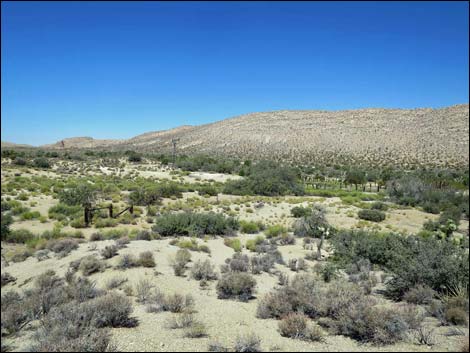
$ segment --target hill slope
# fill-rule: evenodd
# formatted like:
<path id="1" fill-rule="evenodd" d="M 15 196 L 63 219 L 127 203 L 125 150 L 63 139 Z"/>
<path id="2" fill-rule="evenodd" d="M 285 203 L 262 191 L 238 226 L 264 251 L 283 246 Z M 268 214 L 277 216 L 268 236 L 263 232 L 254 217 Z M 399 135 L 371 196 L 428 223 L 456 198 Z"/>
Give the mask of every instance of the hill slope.
<path id="1" fill-rule="evenodd" d="M 378 108 L 341 111 L 282 111 L 253 113 L 199 126 L 184 126 L 174 129 L 143 134 L 127 140 L 88 140 L 86 144 L 82 143 L 67 147 L 104 147 L 114 149 L 131 149 L 156 152 L 169 152 L 172 146 L 171 139 L 178 138 L 178 153 L 206 153 L 247 158 L 272 158 L 303 162 L 389 164 L 407 166 L 415 164 L 434 165 L 468 165 L 469 149 L 469 104 L 464 104 L 438 109 L 423 108 L 410 110 L 400 109 L 382 109 Z M 53 146 L 60 148 L 59 143 Z"/>

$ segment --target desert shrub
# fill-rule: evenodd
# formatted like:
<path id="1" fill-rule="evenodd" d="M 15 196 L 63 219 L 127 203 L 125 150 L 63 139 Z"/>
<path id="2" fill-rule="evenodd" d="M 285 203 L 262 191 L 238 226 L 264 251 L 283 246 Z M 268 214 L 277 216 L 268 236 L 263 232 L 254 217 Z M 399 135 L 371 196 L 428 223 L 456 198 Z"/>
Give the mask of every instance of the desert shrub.
<path id="1" fill-rule="evenodd" d="M 130 254 L 124 254 L 120 256 L 119 261 L 117 265 L 117 268 L 123 270 L 135 267 L 137 267 L 140 265 L 138 260 L 134 255 Z"/>
<path id="2" fill-rule="evenodd" d="M 74 300 L 80 303 L 84 302 L 102 295 L 104 292 L 101 290 L 96 288 L 95 282 L 91 281 L 87 278 L 83 277 L 75 277 L 74 272 L 68 271 L 65 276 L 65 278 L 67 285 L 65 288 L 65 292 L 66 292 L 70 300 Z"/>
<path id="3" fill-rule="evenodd" d="M 141 266 L 146 267 L 155 267 L 156 265 L 153 254 L 151 251 L 146 251 L 139 254 L 139 262 Z"/>
<path id="4" fill-rule="evenodd" d="M 86 308 L 94 313 L 92 321 L 95 327 L 99 328 L 102 327 L 130 327 L 135 326 L 136 322 L 128 316 L 133 312 L 132 304 L 130 300 L 123 295 L 113 292 L 111 292 L 105 295 L 84 303 Z"/>
<path id="5" fill-rule="evenodd" d="M 285 316 L 279 322 L 278 326 L 280 334 L 284 337 L 295 338 L 300 338 L 304 337 L 304 333 L 307 328 L 308 318 L 307 316 L 301 313 L 290 313 Z"/>
<path id="6" fill-rule="evenodd" d="M 53 240 L 53 239 L 48 241 L 46 245 L 46 248 L 51 251 L 52 251 L 57 254 L 61 257 L 63 257 L 67 255 L 72 251 L 78 248 L 78 241 L 75 239 L 69 238 L 65 238 L 63 239 Z"/>
<path id="7" fill-rule="evenodd" d="M 115 244 L 118 248 L 119 249 L 125 248 L 128 243 L 129 245 L 130 241 L 129 237 L 125 236 L 122 237 L 115 240 Z"/>
<path id="8" fill-rule="evenodd" d="M 431 202 L 425 202 L 423 205 L 423 210 L 428 213 L 435 214 L 439 214 L 440 212 L 440 208 L 438 204 Z"/>
<path id="9" fill-rule="evenodd" d="M 217 275 L 215 271 L 215 267 L 209 260 L 201 261 L 203 260 L 199 260 L 192 266 L 191 271 L 191 277 L 195 279 L 196 280 L 203 280 L 208 281 L 217 279 Z"/>
<path id="10" fill-rule="evenodd" d="M 94 232 L 96 233 L 91 234 L 90 239 L 90 241 L 100 241 L 104 240 L 104 236 L 103 234 L 99 232 Z"/>
<path id="11" fill-rule="evenodd" d="M 88 276 L 94 273 L 98 272 L 103 271 L 104 267 L 104 266 L 103 262 L 93 255 L 83 257 L 80 262 L 79 269 L 83 275 Z"/>
<path id="12" fill-rule="evenodd" d="M 70 188 L 65 188 L 59 192 L 59 195 L 58 195 L 60 202 L 68 206 L 83 205 L 87 203 L 92 203 L 96 199 L 97 189 L 94 185 L 86 182 L 83 182 Z"/>
<path id="13" fill-rule="evenodd" d="M 204 324 L 201 322 L 194 321 L 191 325 L 187 327 L 184 333 L 184 337 L 193 338 L 199 338 L 207 336 L 207 330 Z"/>
<path id="14" fill-rule="evenodd" d="M 294 218 L 298 218 L 305 217 L 310 215 L 312 211 L 311 208 L 299 206 L 296 206 L 291 209 L 291 214 Z"/>
<path id="15" fill-rule="evenodd" d="M 41 216 L 40 212 L 36 211 L 27 211 L 29 212 L 25 212 L 20 215 L 20 219 L 23 220 L 28 220 L 37 219 Z"/>
<path id="16" fill-rule="evenodd" d="M 404 300 L 410 303 L 417 304 L 426 305 L 431 303 L 436 293 L 433 289 L 425 285 L 419 284 L 412 288 L 403 295 L 403 300 Z"/>
<path id="17" fill-rule="evenodd" d="M 384 220 L 385 220 L 386 216 L 384 212 L 377 210 L 373 209 L 369 210 L 367 209 L 363 209 L 358 212 L 358 218 L 366 220 L 376 222 L 380 222 Z"/>
<path id="18" fill-rule="evenodd" d="M 229 348 L 228 348 L 224 346 L 220 343 L 215 341 L 216 342 L 210 342 L 208 345 L 207 351 L 210 352 L 228 352 L 230 351 Z"/>
<path id="19" fill-rule="evenodd" d="M 271 238 L 280 236 L 287 233 L 287 229 L 284 226 L 280 225 L 274 225 L 267 227 L 264 232 L 267 238 Z"/>
<path id="20" fill-rule="evenodd" d="M 49 160 L 43 157 L 38 157 L 40 158 L 35 158 L 33 161 L 33 165 L 38 168 L 40 168 L 47 169 L 51 167 Z"/>
<path id="21" fill-rule="evenodd" d="M 35 239 L 35 235 L 28 230 L 24 229 L 16 229 L 18 230 L 13 230 L 9 231 L 5 236 L 2 232 L 2 241 L 4 241 L 10 243 L 26 243 L 34 239 Z"/>
<path id="22" fill-rule="evenodd" d="M 136 236 L 136 240 L 144 240 L 148 241 L 152 240 L 152 237 L 151 232 L 144 230 L 143 231 L 139 231 Z"/>
<path id="23" fill-rule="evenodd" d="M 387 282 L 387 294 L 392 298 L 401 299 L 406 292 L 416 284 L 426 285 L 437 292 L 441 292 L 458 284 L 468 288 L 469 278 L 468 252 L 451 242 L 432 238 L 424 238 L 413 236 L 404 237 L 396 234 L 380 233 L 361 230 L 357 231 L 341 231 L 330 239 L 334 249 L 333 257 L 335 261 L 345 265 L 363 259 L 367 259 L 373 264 L 382 266 L 390 272 L 392 276 L 391 280 Z"/>
<path id="24" fill-rule="evenodd" d="M 28 249 L 25 250 L 17 253 L 16 253 L 12 256 L 11 260 L 16 263 L 25 261 L 25 260 L 33 255 L 33 254 L 32 250 Z"/>
<path id="25" fill-rule="evenodd" d="M 186 249 L 194 251 L 200 251 L 204 252 L 209 253 L 211 252 L 209 247 L 207 245 L 201 244 L 203 245 L 198 245 L 198 243 L 196 239 L 193 238 L 189 240 L 183 239 L 178 241 L 177 239 L 173 239 L 171 243 L 169 244 L 174 245 L 175 245 L 183 249 Z"/>
<path id="26" fill-rule="evenodd" d="M 178 276 L 183 276 L 187 267 L 187 265 L 191 260 L 191 256 L 190 252 L 186 249 L 181 249 L 176 252 L 176 253 L 175 257 L 170 259 L 170 264 L 174 270 L 175 275 Z"/>
<path id="27" fill-rule="evenodd" d="M 452 220 L 455 225 L 459 225 L 461 217 L 462 211 L 459 207 L 452 205 L 448 205 L 450 206 L 445 207 L 438 220 L 440 224 L 446 224 L 448 220 Z"/>
<path id="28" fill-rule="evenodd" d="M 80 205 L 71 205 L 63 203 L 59 203 L 59 204 L 53 206 L 49 208 L 48 213 L 49 218 L 54 219 L 60 220 L 64 218 L 65 217 L 70 217 L 68 218 L 74 217 L 77 215 L 81 215 L 82 209 Z"/>
<path id="29" fill-rule="evenodd" d="M 265 240 L 263 236 L 257 236 L 256 238 L 247 240 L 245 246 L 248 250 L 252 251 L 256 251 L 256 247 L 261 244 L 263 244 L 264 240 Z"/>
<path id="30" fill-rule="evenodd" d="M 109 290 L 117 288 L 119 288 L 123 283 L 127 282 L 128 279 L 123 277 L 113 277 L 107 281 L 105 287 Z"/>
<path id="31" fill-rule="evenodd" d="M 199 186 L 197 191 L 199 195 L 204 196 L 206 195 L 211 196 L 217 196 L 218 192 L 217 188 L 213 187 L 215 186 L 207 185 L 201 185 L 203 186 Z"/>
<path id="32" fill-rule="evenodd" d="M 188 312 L 183 312 L 180 314 L 178 314 L 171 317 L 166 323 L 166 327 L 170 329 L 177 329 L 186 328 L 192 325 L 195 321 L 194 316 L 192 313 Z"/>
<path id="33" fill-rule="evenodd" d="M 113 218 L 98 218 L 95 222 L 95 228 L 99 228 L 114 227 L 118 225 L 118 220 Z"/>
<path id="34" fill-rule="evenodd" d="M 223 192 L 228 194 L 245 195 L 250 195 L 280 196 L 289 194 L 300 195 L 304 194 L 304 188 L 300 181 L 300 177 L 292 167 L 283 166 L 271 161 L 261 161 L 249 167 L 249 171 L 244 179 L 231 181 L 226 182 L 224 188 Z"/>
<path id="35" fill-rule="evenodd" d="M 70 226 L 74 228 L 86 228 L 86 226 L 85 222 L 84 217 L 79 217 L 74 219 L 70 222 Z"/>
<path id="36" fill-rule="evenodd" d="M 261 352 L 261 341 L 259 337 L 253 333 L 242 336 L 237 336 L 237 337 L 235 341 L 234 350 L 236 352 Z"/>
<path id="37" fill-rule="evenodd" d="M 334 279 L 337 278 L 338 269 L 335 264 L 331 263 L 332 262 L 328 262 L 321 266 L 321 267 L 319 272 L 325 282 L 329 282 Z"/>
<path id="38" fill-rule="evenodd" d="M 379 201 L 371 204 L 371 208 L 372 210 L 387 211 L 388 209 L 388 205 L 385 203 Z"/>
<path id="39" fill-rule="evenodd" d="M 147 279 L 142 279 L 137 283 L 135 287 L 135 291 L 137 299 L 136 300 L 141 303 L 147 303 L 150 299 L 151 301 L 151 290 L 153 286 L 152 285 Z"/>
<path id="40" fill-rule="evenodd" d="M 208 213 L 196 213 L 184 212 L 186 213 L 166 214 L 156 218 L 156 222 L 152 229 L 163 236 L 182 236 L 192 235 L 196 236 L 211 235 L 231 235 L 238 229 L 239 225 L 237 220 L 231 217 L 227 217 L 222 214 Z"/>
<path id="41" fill-rule="evenodd" d="M 406 337 L 406 333 L 410 328 L 410 324 L 407 320 L 407 317 L 399 310 L 373 307 L 366 301 L 358 301 L 341 312 L 336 323 L 336 329 L 338 333 L 363 342 L 371 342 L 374 344 L 392 344 L 402 340 Z"/>
<path id="42" fill-rule="evenodd" d="M 277 256 L 272 253 L 266 253 L 264 254 L 250 257 L 249 260 L 249 264 L 252 274 L 260 274 L 261 272 L 265 272 L 269 273 L 272 268 L 274 268 L 275 263 L 278 262 Z"/>
<path id="43" fill-rule="evenodd" d="M 232 257 L 225 260 L 225 265 L 221 265 L 221 272 L 225 273 L 226 272 L 246 272 L 249 270 L 250 264 L 250 260 L 248 256 L 244 254 L 239 253 L 235 253 Z"/>
<path id="44" fill-rule="evenodd" d="M 38 317 L 46 314 L 54 307 L 70 301 L 70 296 L 67 292 L 64 286 L 64 281 L 56 275 L 54 271 L 49 270 L 36 277 L 33 289 L 28 294 L 28 301 L 31 305 L 30 309 L 33 317 Z"/>
<path id="45" fill-rule="evenodd" d="M 232 248 L 233 250 L 237 252 L 241 252 L 242 248 L 242 245 L 240 239 L 236 238 L 225 238 L 224 241 L 224 245 L 225 245 Z"/>
<path id="46" fill-rule="evenodd" d="M 13 222 L 13 218 L 10 214 L 9 212 L 4 212 L 2 209 L 1 215 L 1 233 L 0 233 L 2 241 L 6 241 L 10 234 L 11 233 L 10 226 Z M 2 201 L 2 208 L 4 203 Z"/>
<path id="47" fill-rule="evenodd" d="M 16 280 L 16 278 L 7 272 L 1 274 L 1 285 L 2 287 L 7 284 L 10 283 L 15 282 Z"/>
<path id="48" fill-rule="evenodd" d="M 463 325 L 463 326 L 467 325 L 467 317 L 468 315 L 466 311 L 461 308 L 457 307 L 449 307 L 445 312 L 445 317 L 446 321 L 452 324 L 457 325 Z"/>
<path id="49" fill-rule="evenodd" d="M 246 273 L 238 272 L 231 272 L 223 275 L 219 280 L 217 284 L 217 288 L 218 298 L 223 299 L 234 298 L 238 299 L 242 301 L 248 301 L 252 296 L 256 283 L 255 279 L 250 275 Z"/>
<path id="50" fill-rule="evenodd" d="M 330 226 L 326 218 L 326 212 L 325 208 L 320 205 L 316 205 L 311 209 L 311 213 L 301 218 L 294 223 L 294 235 L 301 237 L 313 237 L 318 238 L 324 236 L 326 231 L 330 228 Z"/>
<path id="51" fill-rule="evenodd" d="M 24 166 L 28 163 L 27 162 L 24 158 L 18 157 L 13 160 L 13 164 L 20 166 Z"/>
<path id="52" fill-rule="evenodd" d="M 167 296 L 164 298 L 163 307 L 163 311 L 169 311 L 175 313 L 181 313 L 190 310 L 194 304 L 194 300 L 191 295 L 186 295 L 184 296 L 180 294 L 175 293 Z"/>
<path id="53" fill-rule="evenodd" d="M 243 233 L 249 234 L 253 234 L 259 232 L 259 228 L 257 222 L 243 221 L 244 220 L 240 221 L 240 231 Z"/>
<path id="54" fill-rule="evenodd" d="M 117 255 L 118 253 L 118 247 L 115 245 L 108 245 L 110 246 L 105 246 L 105 248 L 101 251 L 101 255 L 102 255 L 104 259 L 109 259 Z"/>

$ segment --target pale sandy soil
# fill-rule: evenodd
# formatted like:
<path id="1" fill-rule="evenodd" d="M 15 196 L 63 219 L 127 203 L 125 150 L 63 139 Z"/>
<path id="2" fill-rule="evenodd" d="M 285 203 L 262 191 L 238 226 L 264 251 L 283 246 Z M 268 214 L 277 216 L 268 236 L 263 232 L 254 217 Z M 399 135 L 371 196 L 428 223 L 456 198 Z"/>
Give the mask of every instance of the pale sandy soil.
<path id="1" fill-rule="evenodd" d="M 169 245 L 169 240 L 134 241 L 118 253 L 132 253 L 136 255 L 143 251 L 153 251 L 157 265 L 155 269 L 136 268 L 122 271 L 113 268 L 118 260 L 117 256 L 105 262 L 111 267 L 100 273 L 91 275 L 90 279 L 95 280 L 98 287 L 104 287 L 107 281 L 116 276 L 128 278 L 127 284 L 135 285 L 138 281 L 145 278 L 165 293 L 191 294 L 195 298 L 196 318 L 207 326 L 208 337 L 197 339 L 183 338 L 183 330 L 170 330 L 165 327 L 165 322 L 175 314 L 168 313 L 147 313 L 144 306 L 134 301 L 134 315 L 140 323 L 136 328 L 126 328 L 112 329 L 113 341 L 121 351 L 206 351 L 209 342 L 218 341 L 226 346 L 232 346 L 237 335 L 251 332 L 255 332 L 261 338 L 263 351 L 415 351 L 453 351 L 459 346 L 461 337 L 446 337 L 442 335 L 450 329 L 443 327 L 437 329 L 438 344 L 430 348 L 407 342 L 378 348 L 370 345 L 363 345 L 343 336 L 327 336 L 325 343 L 312 343 L 281 337 L 277 330 L 277 320 L 258 320 L 255 316 L 258 299 L 277 285 L 277 276 L 265 273 L 255 276 L 257 283 L 256 299 L 243 303 L 231 300 L 218 300 L 215 290 L 215 282 L 211 282 L 209 289 L 201 289 L 198 282 L 187 277 L 175 277 L 167 259 L 176 253 L 177 247 Z M 60 276 L 64 275 L 70 262 L 90 254 L 97 253 L 112 241 L 96 242 L 97 250 L 89 251 L 90 243 L 81 244 L 79 248 L 63 259 L 53 258 L 39 262 L 34 258 L 30 258 L 23 262 L 10 264 L 7 268 L 2 263 L 2 272 L 7 271 L 18 279 L 16 283 L 5 286 L 2 291 L 10 289 L 26 289 L 32 285 L 34 277 L 51 268 Z M 193 260 L 208 258 L 218 265 L 233 254 L 233 250 L 225 246 L 221 238 L 206 241 L 211 250 L 213 255 L 191 251 Z M 31 343 L 31 333 L 27 330 L 18 337 L 5 339 L 5 343 L 10 344 L 18 351 L 25 350 Z M 303 256 L 306 252 L 299 241 L 298 244 L 279 248 L 285 259 Z M 278 270 L 295 275 L 284 266 L 276 265 Z M 243 242 L 254 235 L 242 235 Z M 435 326 L 436 322 L 430 319 L 430 325 Z"/>

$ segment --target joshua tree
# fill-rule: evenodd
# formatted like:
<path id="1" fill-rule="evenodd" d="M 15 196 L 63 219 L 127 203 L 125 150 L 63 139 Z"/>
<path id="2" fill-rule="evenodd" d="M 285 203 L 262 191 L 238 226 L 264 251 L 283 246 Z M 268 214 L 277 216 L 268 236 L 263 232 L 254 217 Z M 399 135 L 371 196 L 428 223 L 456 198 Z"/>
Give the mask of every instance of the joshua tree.
<path id="1" fill-rule="evenodd" d="M 320 240 L 317 245 L 317 259 L 321 259 L 321 251 L 324 241 L 324 239 L 330 235 L 330 226 L 325 216 L 326 212 L 324 208 L 315 204 L 311 214 L 300 219 L 296 222 L 294 232 L 295 235 L 303 237 L 310 237 L 319 238 Z"/>

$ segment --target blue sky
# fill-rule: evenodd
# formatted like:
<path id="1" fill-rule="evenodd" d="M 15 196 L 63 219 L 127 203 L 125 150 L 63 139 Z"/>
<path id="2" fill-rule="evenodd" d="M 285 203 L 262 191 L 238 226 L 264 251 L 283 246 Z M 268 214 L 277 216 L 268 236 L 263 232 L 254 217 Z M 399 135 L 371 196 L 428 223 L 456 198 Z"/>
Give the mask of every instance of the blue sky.
<path id="1" fill-rule="evenodd" d="M 1 88 L 2 140 L 37 145 L 75 136 L 91 136 L 97 138 L 128 138 L 144 132 L 165 129 L 187 124 L 193 125 L 207 123 L 250 112 L 295 109 L 339 110 L 372 107 L 400 108 L 439 107 L 468 102 L 469 91 L 468 2 L 460 2 L 216 2 L 3 2 L 1 6 Z"/>

